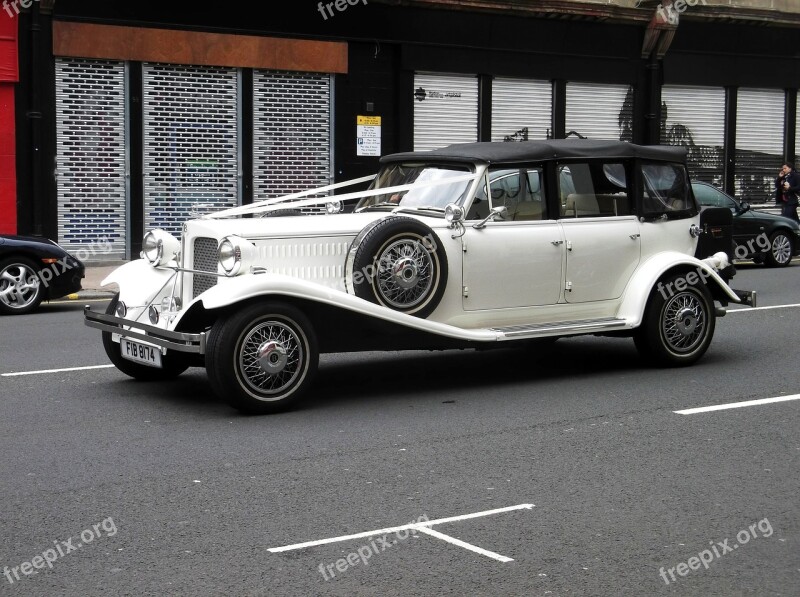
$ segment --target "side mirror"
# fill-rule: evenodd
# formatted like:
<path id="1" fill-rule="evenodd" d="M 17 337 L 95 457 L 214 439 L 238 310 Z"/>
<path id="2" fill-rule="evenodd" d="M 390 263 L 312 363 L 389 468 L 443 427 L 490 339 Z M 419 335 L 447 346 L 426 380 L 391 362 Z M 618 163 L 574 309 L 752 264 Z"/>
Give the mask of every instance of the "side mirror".
<path id="1" fill-rule="evenodd" d="M 503 206 L 499 206 L 491 209 L 490 213 L 481 221 L 473 225 L 473 228 L 478 229 L 485 227 L 486 223 L 490 221 L 494 221 L 498 219 L 505 219 L 508 211 L 507 207 Z"/>
<path id="2" fill-rule="evenodd" d="M 751 208 L 750 204 L 748 202 L 744 202 L 740 204 L 739 214 L 743 214 L 750 210 Z"/>

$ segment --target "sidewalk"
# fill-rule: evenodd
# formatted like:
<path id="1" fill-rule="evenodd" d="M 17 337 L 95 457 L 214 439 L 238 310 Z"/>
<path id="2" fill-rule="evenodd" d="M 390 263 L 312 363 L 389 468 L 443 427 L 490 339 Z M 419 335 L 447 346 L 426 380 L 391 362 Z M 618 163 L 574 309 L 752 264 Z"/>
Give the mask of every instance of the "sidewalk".
<path id="1" fill-rule="evenodd" d="M 82 290 L 65 298 L 76 300 L 99 299 L 104 299 L 113 297 L 117 290 L 117 285 L 112 285 L 104 287 L 100 284 L 110 273 L 126 262 L 121 260 L 116 262 L 88 263 L 85 264 L 85 276 L 82 281 Z"/>

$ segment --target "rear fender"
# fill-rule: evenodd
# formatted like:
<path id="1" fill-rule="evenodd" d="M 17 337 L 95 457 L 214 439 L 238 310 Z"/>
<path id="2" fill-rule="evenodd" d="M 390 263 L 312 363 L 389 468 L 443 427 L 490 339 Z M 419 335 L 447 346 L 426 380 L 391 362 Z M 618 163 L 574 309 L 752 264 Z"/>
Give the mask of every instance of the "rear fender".
<path id="1" fill-rule="evenodd" d="M 662 283 L 663 279 L 676 273 L 684 274 L 686 283 L 701 282 L 707 285 L 712 296 L 717 300 L 724 299 L 728 302 L 740 303 L 741 299 L 726 283 L 715 269 L 727 266 L 727 260 L 723 262 L 716 256 L 701 260 L 679 253 L 660 253 L 639 266 L 626 289 L 617 317 L 624 318 L 633 328 L 641 324 L 648 299 L 653 292 L 661 292 L 665 297 L 681 289 L 669 288 Z"/>

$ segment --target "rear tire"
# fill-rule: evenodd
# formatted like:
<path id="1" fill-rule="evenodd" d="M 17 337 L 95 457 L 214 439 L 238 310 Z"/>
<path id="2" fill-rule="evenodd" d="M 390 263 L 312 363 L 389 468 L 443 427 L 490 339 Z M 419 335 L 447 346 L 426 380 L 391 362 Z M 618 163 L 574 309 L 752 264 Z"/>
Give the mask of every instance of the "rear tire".
<path id="1" fill-rule="evenodd" d="M 182 355 L 173 353 L 162 355 L 162 368 L 149 367 L 126 359 L 121 356 L 120 343 L 112 341 L 112 332 L 102 332 L 102 342 L 106 353 L 110 361 L 124 374 L 141 381 L 162 381 L 175 378 L 188 368 L 188 364 L 185 364 Z M 111 315 L 115 313 L 117 303 L 119 299 L 119 293 L 116 293 L 106 310 L 106 314 Z"/>
<path id="2" fill-rule="evenodd" d="M 646 307 L 642 324 L 634 333 L 634 342 L 642 357 L 658 366 L 683 366 L 692 364 L 701 358 L 708 348 L 713 337 L 716 317 L 712 298 L 704 283 L 700 281 L 693 285 L 689 285 L 684 275 L 675 275 L 662 281 L 652 291 Z M 675 290 L 675 285 L 680 280 L 685 289 L 681 291 Z"/>

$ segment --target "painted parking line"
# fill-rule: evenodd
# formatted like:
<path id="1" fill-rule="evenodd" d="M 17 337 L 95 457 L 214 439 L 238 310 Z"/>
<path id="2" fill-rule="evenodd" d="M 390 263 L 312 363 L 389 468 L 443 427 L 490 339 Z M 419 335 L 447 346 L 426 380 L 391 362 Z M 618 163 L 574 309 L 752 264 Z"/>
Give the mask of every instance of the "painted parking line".
<path id="1" fill-rule="evenodd" d="M 462 541 L 458 539 L 426 527 L 418 527 L 418 531 L 443 540 L 449 543 L 491 558 L 503 562 L 511 562 L 513 559 Z"/>
<path id="2" fill-rule="evenodd" d="M 343 536 L 328 538 L 267 549 L 272 553 L 277 553 L 307 548 L 327 544 L 350 540 L 394 533 L 405 530 L 416 530 L 458 546 L 502 562 L 511 562 L 513 559 L 484 549 L 430 529 L 431 526 L 477 518 L 518 510 L 534 508 L 534 504 L 521 504 L 514 506 L 468 514 L 407 524 L 399 526 L 379 529 Z"/>
<path id="3" fill-rule="evenodd" d="M 673 413 L 684 415 L 688 415 L 714 411 L 725 410 L 774 403 L 797 400 L 800 400 L 800 394 L 753 400 L 703 407 L 693 408 L 675 411 Z"/>
<path id="4" fill-rule="evenodd" d="M 19 372 L 5 373 L 0 374 L 0 377 L 7 377 L 31 375 L 55 373 L 77 371 L 97 369 L 110 368 L 114 367 L 113 363 L 105 365 L 89 366 L 80 367 L 66 368 Z"/>

